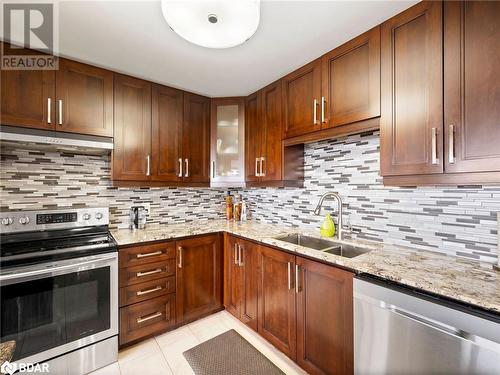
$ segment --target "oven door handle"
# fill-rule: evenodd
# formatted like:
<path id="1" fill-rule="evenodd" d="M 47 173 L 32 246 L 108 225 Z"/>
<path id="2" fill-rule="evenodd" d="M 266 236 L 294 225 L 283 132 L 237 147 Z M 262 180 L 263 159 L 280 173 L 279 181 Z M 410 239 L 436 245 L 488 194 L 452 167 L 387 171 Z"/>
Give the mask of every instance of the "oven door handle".
<path id="1" fill-rule="evenodd" d="M 18 279 L 46 274 L 53 274 L 57 272 L 71 270 L 80 268 L 87 265 L 93 264 L 108 263 L 112 260 L 117 258 L 117 254 L 113 253 L 110 255 L 104 255 L 92 257 L 88 257 L 85 261 L 81 261 L 73 263 L 64 264 L 59 266 L 50 267 L 46 267 L 42 269 L 36 269 L 28 271 L 22 272 L 4 274 L 0 275 L 0 281 L 5 281 L 9 280 Z M 56 262 L 53 263 L 57 264 Z"/>

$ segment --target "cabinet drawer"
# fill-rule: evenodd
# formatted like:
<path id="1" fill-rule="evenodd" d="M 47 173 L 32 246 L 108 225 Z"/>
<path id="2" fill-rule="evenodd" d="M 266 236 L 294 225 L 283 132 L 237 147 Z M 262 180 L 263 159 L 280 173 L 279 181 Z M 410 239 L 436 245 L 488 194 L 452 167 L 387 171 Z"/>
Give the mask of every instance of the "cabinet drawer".
<path id="1" fill-rule="evenodd" d="M 124 268 L 120 269 L 120 286 L 125 286 L 144 282 L 158 279 L 174 275 L 176 268 L 175 259 L 170 259 L 162 262 L 151 263 Z"/>
<path id="2" fill-rule="evenodd" d="M 121 345 L 126 343 L 132 341 L 164 331 L 175 323 L 175 294 L 169 294 L 169 295 L 152 299 L 148 301 L 135 304 L 120 309 L 120 335 L 119 340 Z"/>
<path id="3" fill-rule="evenodd" d="M 133 247 L 122 249 L 119 252 L 119 258 L 120 268 L 162 261 L 175 258 L 175 242 L 166 242 L 157 244 Z"/>
<path id="4" fill-rule="evenodd" d="M 135 303 L 140 302 L 175 292 L 175 276 L 171 276 L 166 278 L 149 281 L 120 288 L 120 306 L 126 306 Z"/>

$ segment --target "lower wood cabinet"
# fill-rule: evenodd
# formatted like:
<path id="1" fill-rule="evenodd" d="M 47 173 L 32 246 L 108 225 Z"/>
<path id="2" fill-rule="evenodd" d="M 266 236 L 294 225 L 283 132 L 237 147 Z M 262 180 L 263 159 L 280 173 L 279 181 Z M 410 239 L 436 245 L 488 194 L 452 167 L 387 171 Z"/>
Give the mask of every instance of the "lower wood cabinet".
<path id="1" fill-rule="evenodd" d="M 281 251 L 266 247 L 261 246 L 258 255 L 259 270 L 258 291 L 258 332 L 266 339 L 281 351 L 291 358 L 295 360 L 296 356 L 296 299 L 293 276 L 293 271 L 295 260 L 295 256 Z"/>
<path id="2" fill-rule="evenodd" d="M 194 237 L 176 242 L 177 250 L 177 285 L 176 290 L 177 324 L 185 323 L 221 309 L 222 305 L 221 250 L 219 234 L 210 235 Z"/>
<path id="3" fill-rule="evenodd" d="M 300 257 L 296 257 L 296 272 L 297 349 L 296 362 L 310 374 L 353 374 L 353 301 L 352 284 L 353 274 L 344 270 Z"/>
<path id="4" fill-rule="evenodd" d="M 233 236 L 227 235 L 225 240 L 224 255 L 224 303 L 226 310 L 232 314 L 257 332 L 257 318 L 258 312 L 257 308 L 258 290 L 258 270 L 257 266 L 259 245 L 250 241 L 243 240 Z"/>
<path id="5" fill-rule="evenodd" d="M 168 295 L 156 298 L 143 302 L 131 305 L 120 309 L 120 345 L 140 339 L 166 330 L 175 324 L 175 294 Z"/>

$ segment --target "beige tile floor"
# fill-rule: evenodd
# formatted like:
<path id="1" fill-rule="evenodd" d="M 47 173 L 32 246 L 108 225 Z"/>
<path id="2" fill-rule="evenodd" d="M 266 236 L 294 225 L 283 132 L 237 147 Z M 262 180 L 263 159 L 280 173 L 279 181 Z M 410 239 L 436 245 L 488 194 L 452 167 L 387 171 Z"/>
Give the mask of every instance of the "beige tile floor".
<path id="1" fill-rule="evenodd" d="M 179 328 L 120 351 L 118 362 L 98 370 L 90 375 L 130 375 L 134 374 L 149 375 L 160 375 L 164 374 L 189 375 L 193 373 L 189 365 L 182 355 L 183 352 L 230 329 L 234 329 L 283 371 L 287 374 L 306 374 L 296 364 L 266 341 L 227 312 L 223 311 Z"/>

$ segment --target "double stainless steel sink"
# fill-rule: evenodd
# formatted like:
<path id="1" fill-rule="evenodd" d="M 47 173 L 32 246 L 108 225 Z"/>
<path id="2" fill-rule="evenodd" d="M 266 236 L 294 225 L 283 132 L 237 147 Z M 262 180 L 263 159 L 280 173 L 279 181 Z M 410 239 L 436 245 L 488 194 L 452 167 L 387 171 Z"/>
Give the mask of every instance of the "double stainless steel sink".
<path id="1" fill-rule="evenodd" d="M 371 251 L 369 249 L 335 241 L 323 239 L 305 235 L 298 233 L 288 235 L 274 238 L 275 239 L 293 244 L 298 245 L 320 251 L 331 254 L 337 255 L 348 258 L 353 258 Z"/>

